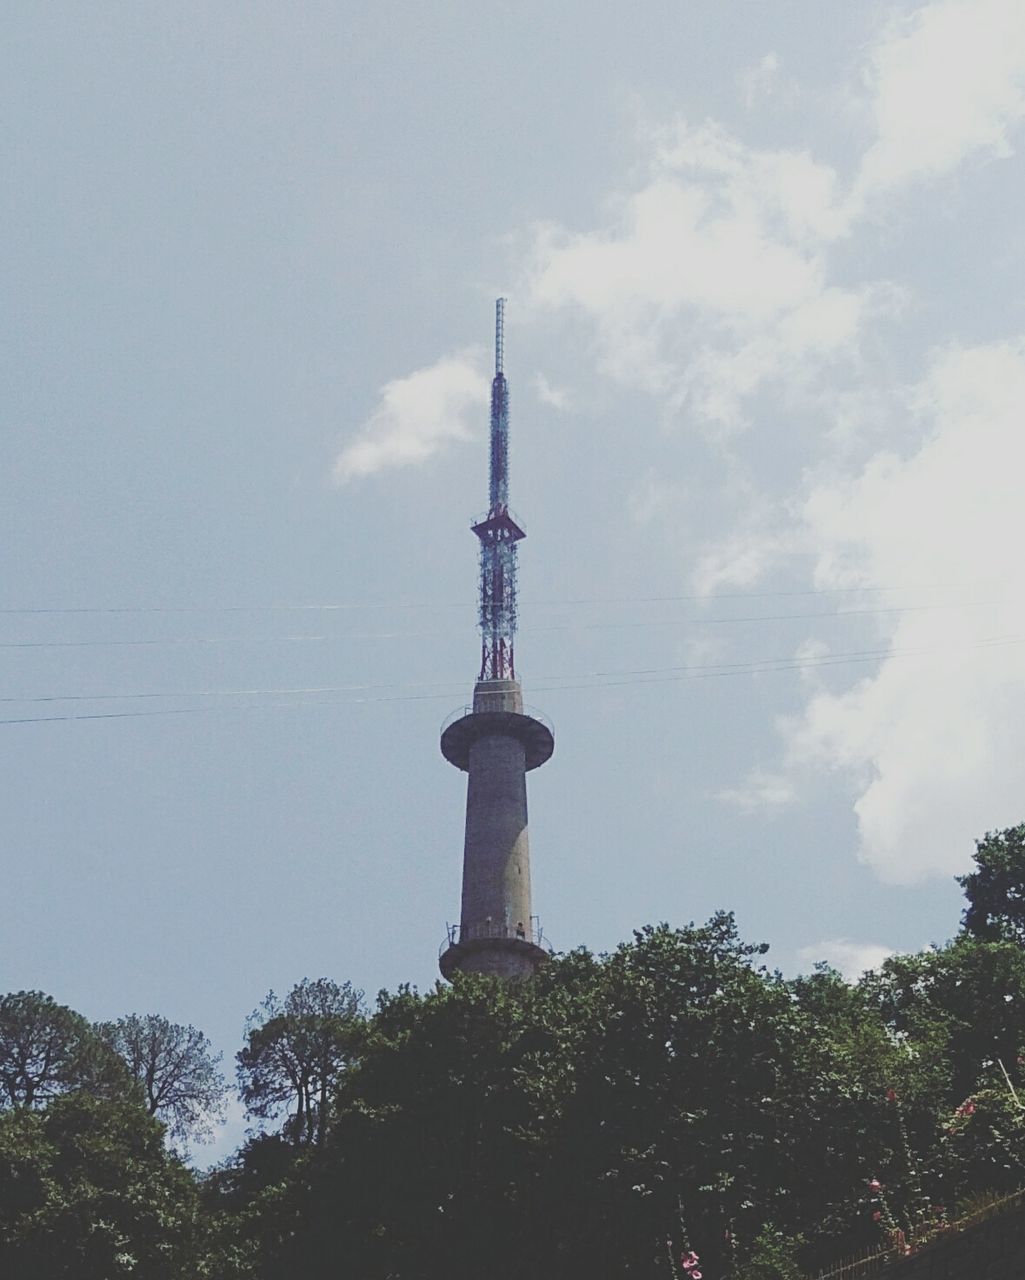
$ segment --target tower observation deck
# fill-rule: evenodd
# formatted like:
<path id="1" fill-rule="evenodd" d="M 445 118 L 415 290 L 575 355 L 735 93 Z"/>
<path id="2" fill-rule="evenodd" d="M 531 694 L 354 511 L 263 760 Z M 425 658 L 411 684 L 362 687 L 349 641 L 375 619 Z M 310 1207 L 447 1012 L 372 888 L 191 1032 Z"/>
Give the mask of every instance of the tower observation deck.
<path id="1" fill-rule="evenodd" d="M 551 954 L 536 917 L 532 915 L 525 773 L 547 762 L 554 750 L 554 734 L 544 717 L 525 708 L 515 666 L 517 544 L 527 535 L 508 507 L 509 393 L 504 371 L 504 298 L 496 303 L 495 372 L 491 388 L 489 509 L 471 525 L 480 545 L 480 597 L 481 664 L 471 706 L 454 713 L 442 728 L 441 751 L 448 761 L 468 774 L 460 924 L 450 927 L 440 955 L 441 973 L 448 979 L 461 970 L 512 978 L 527 976 Z"/>

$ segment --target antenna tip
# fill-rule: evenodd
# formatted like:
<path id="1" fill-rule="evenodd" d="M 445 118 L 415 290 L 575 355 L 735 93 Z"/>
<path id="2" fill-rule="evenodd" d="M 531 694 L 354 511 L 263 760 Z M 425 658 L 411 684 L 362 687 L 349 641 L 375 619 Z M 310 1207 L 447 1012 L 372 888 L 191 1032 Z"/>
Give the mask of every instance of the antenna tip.
<path id="1" fill-rule="evenodd" d="M 496 330 L 495 353 L 495 368 L 496 374 L 503 374 L 504 362 L 504 311 L 506 299 L 501 297 L 496 300 Z"/>

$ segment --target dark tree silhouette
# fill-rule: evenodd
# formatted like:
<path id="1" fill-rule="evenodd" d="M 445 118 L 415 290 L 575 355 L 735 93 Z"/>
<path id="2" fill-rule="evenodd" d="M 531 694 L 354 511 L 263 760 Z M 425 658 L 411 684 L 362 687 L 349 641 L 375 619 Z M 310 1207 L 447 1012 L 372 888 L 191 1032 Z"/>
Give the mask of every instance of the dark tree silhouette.
<path id="1" fill-rule="evenodd" d="M 227 1086 L 217 1066 L 223 1055 L 214 1056 L 208 1039 L 194 1027 L 175 1024 L 162 1016 L 133 1014 L 97 1027 L 98 1034 L 121 1058 L 142 1088 L 147 1110 L 165 1123 L 171 1136 L 183 1140 L 204 1141 L 210 1138 L 214 1124 L 224 1120 Z"/>
<path id="2" fill-rule="evenodd" d="M 977 843 L 974 857 L 976 871 L 956 878 L 965 892 L 968 903 L 962 918 L 964 931 L 984 941 L 1008 940 L 1025 946 L 1025 823 L 999 831 L 991 832 Z"/>
<path id="3" fill-rule="evenodd" d="M 99 1096 L 116 1096 L 131 1092 L 133 1087 L 121 1062 L 96 1033 L 84 1017 L 66 1006 L 60 1005 L 50 996 L 38 991 L 23 991 L 0 996 L 0 1106 L 33 1108 L 44 1105 L 53 1098 L 73 1090 L 83 1090 Z"/>
<path id="4" fill-rule="evenodd" d="M 297 1143 L 322 1141 L 327 1129 L 331 1093 L 358 1046 L 363 1023 L 362 994 L 347 982 L 341 985 L 325 978 L 316 980 L 302 979 L 282 1001 L 272 991 L 246 1022 L 246 1044 L 237 1056 L 237 1071 L 241 1096 L 250 1117 L 273 1119 L 285 1109 L 288 1113 L 283 1132 Z"/>
<path id="5" fill-rule="evenodd" d="M 197 1268 L 194 1248 L 197 1223 L 197 1196 L 194 1176 L 164 1147 L 162 1127 L 134 1101 L 96 1098 L 79 1092 L 56 1097 L 41 1109 L 18 1108 L 0 1115 L 0 1274 L 7 1280 L 100 1280 L 137 1276 L 152 1280 L 193 1280 L 208 1273 Z"/>

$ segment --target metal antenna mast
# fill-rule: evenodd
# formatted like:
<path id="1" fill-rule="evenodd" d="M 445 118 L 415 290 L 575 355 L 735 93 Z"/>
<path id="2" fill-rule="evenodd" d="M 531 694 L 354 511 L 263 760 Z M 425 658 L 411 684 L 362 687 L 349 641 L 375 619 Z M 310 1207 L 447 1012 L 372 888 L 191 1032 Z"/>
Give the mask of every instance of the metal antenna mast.
<path id="1" fill-rule="evenodd" d="M 489 510 L 471 526 L 480 541 L 480 580 L 479 623 L 482 636 L 481 681 L 515 679 L 514 642 L 517 624 L 516 583 L 517 562 L 516 543 L 527 535 L 508 510 L 509 393 L 504 371 L 504 297 L 496 301 L 495 371 L 491 391 L 489 495 Z"/>

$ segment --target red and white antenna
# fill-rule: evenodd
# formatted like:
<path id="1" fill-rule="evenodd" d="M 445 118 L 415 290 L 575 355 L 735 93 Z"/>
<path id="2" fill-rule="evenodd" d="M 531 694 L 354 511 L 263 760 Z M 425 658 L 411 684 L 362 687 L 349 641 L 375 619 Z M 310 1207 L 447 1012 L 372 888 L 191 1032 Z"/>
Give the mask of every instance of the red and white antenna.
<path id="1" fill-rule="evenodd" d="M 489 492 L 489 510 L 472 527 L 480 542 L 480 571 L 479 622 L 482 638 L 482 653 L 479 680 L 515 680 L 514 643 L 517 622 L 516 583 L 517 562 L 516 543 L 527 535 L 508 510 L 509 391 L 504 372 L 504 297 L 496 301 L 495 371 L 491 392 Z"/>

